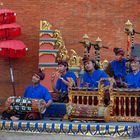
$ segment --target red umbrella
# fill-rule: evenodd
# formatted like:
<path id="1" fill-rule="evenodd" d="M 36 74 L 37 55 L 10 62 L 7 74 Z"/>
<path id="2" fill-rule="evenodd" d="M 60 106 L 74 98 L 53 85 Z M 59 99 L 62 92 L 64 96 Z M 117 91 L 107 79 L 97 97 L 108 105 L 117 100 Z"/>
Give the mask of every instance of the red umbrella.
<path id="1" fill-rule="evenodd" d="M 20 58 L 24 56 L 25 56 L 26 52 L 26 48 L 25 44 L 21 41 L 17 40 L 4 40 L 6 41 L 1 41 L 0 44 L 0 56 L 12 58 Z"/>
<path id="2" fill-rule="evenodd" d="M 0 9 L 0 24 L 7 24 L 11 23 L 16 22 L 16 12 L 15 14 L 12 10 L 6 9 Z"/>
<path id="3" fill-rule="evenodd" d="M 0 25 L 0 39 L 8 39 L 19 36 L 21 33 L 21 29 L 20 25 L 13 23 L 15 24 L 6 24 Z"/>
<path id="4" fill-rule="evenodd" d="M 21 41 L 17 40 L 4 40 L 6 41 L 1 41 L 0 44 L 0 56 L 7 57 L 9 58 L 10 71 L 10 73 L 13 89 L 13 93 L 15 97 L 16 95 L 15 88 L 15 84 L 14 77 L 13 68 L 11 63 L 11 59 L 10 58 L 20 58 L 24 56 L 25 56 L 26 52 L 26 48 L 25 44 Z"/>
<path id="5" fill-rule="evenodd" d="M 26 52 L 26 47 L 22 41 L 14 40 L 6 40 L 11 38 L 19 36 L 21 33 L 21 27 L 17 24 L 13 23 L 16 22 L 16 15 L 12 10 L 6 9 L 0 9 L 0 56 L 7 57 L 9 58 L 10 72 L 11 79 L 12 83 L 14 96 L 16 95 L 15 88 L 14 76 L 13 72 L 13 68 L 11 62 L 11 58 L 20 58 L 24 56 L 25 56 Z"/>

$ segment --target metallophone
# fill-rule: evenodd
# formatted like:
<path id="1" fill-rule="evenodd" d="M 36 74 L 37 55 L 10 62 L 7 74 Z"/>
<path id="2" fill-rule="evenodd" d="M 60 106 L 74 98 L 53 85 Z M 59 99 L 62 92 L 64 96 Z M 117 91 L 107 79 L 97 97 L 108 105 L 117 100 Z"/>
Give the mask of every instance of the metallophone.
<path id="1" fill-rule="evenodd" d="M 64 117 L 71 120 L 100 120 L 108 122 L 113 121 L 125 121 L 140 122 L 140 89 L 127 89 L 129 88 L 115 89 L 113 87 L 113 82 L 114 82 L 112 78 L 104 78 L 100 80 L 99 84 L 98 89 L 91 89 L 85 88 L 87 89 L 77 88 L 69 88 L 69 92 L 68 94 L 69 98 L 69 102 L 67 105 L 67 115 Z M 109 103 L 106 107 L 104 103 L 104 98 L 106 93 L 106 89 L 107 89 L 110 97 L 110 99 Z M 106 80 L 110 81 L 110 86 L 107 88 L 104 85 L 102 81 L 103 81 Z"/>

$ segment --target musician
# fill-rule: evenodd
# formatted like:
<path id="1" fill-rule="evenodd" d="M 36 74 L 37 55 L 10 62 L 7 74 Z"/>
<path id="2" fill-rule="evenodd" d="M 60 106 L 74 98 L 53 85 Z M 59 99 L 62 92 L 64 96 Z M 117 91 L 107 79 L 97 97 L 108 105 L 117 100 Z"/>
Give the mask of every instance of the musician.
<path id="1" fill-rule="evenodd" d="M 46 102 L 43 104 L 42 105 L 43 108 L 45 108 L 49 107 L 52 103 L 52 98 L 47 88 L 40 84 L 40 81 L 44 79 L 45 78 L 45 74 L 40 70 L 39 71 L 33 74 L 32 79 L 32 84 L 27 87 L 24 93 L 23 97 L 37 99 L 44 99 Z M 8 117 L 12 120 L 17 120 L 22 119 L 31 120 L 42 119 L 42 116 L 45 114 L 35 113 L 37 112 L 32 112 L 25 114 L 18 114 L 18 112 L 13 112 L 15 113 L 8 114 L 6 114 L 10 116 Z"/>
<path id="2" fill-rule="evenodd" d="M 127 87 L 130 88 L 140 88 L 140 57 L 133 56 L 133 58 L 132 56 L 130 60 L 130 64 L 132 71 L 132 72 L 127 75 L 126 78 Z"/>
<path id="3" fill-rule="evenodd" d="M 114 77 L 114 78 L 116 82 L 116 87 L 120 87 L 119 88 L 123 87 L 126 75 L 126 59 L 124 57 L 125 52 L 124 51 L 122 48 L 114 48 L 114 50 L 113 50 L 115 54 L 116 59 L 111 62 L 107 68 L 106 71 L 109 75 L 109 76 Z"/>
<path id="4" fill-rule="evenodd" d="M 44 99 L 46 102 L 44 105 L 45 108 L 49 107 L 52 103 L 52 98 L 48 89 L 42 85 L 40 83 L 41 80 L 44 80 L 45 76 L 45 75 L 40 69 L 39 72 L 33 74 L 32 79 L 32 84 L 27 87 L 24 93 L 23 97 L 37 99 Z"/>
<path id="5" fill-rule="evenodd" d="M 63 61 L 58 61 L 58 72 L 52 74 L 51 80 L 52 82 L 52 87 L 54 91 L 60 95 L 59 98 L 59 102 L 67 102 L 68 100 L 68 86 L 77 86 L 77 79 L 75 74 L 73 73 L 75 72 L 70 71 L 68 68 L 68 63 L 66 61 L 62 60 Z M 56 82 L 54 82 L 57 77 L 56 85 L 55 83 Z"/>
<path id="6" fill-rule="evenodd" d="M 101 70 L 99 70 L 99 68 L 96 64 L 94 60 L 90 58 L 84 58 L 83 61 L 85 70 L 83 75 L 82 76 L 80 80 L 80 87 L 85 87 L 94 88 L 98 88 L 98 84 L 101 78 L 107 78 L 108 76 L 105 71 Z M 109 84 L 107 80 L 105 83 L 105 86 Z"/>

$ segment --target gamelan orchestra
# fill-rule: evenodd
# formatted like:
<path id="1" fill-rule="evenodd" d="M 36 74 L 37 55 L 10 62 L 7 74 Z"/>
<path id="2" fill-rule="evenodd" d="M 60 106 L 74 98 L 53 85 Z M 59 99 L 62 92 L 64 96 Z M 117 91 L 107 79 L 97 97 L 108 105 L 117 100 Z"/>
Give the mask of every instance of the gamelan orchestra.
<path id="1" fill-rule="evenodd" d="M 140 122 L 140 45 L 134 43 L 134 35 L 139 33 L 134 30 L 129 21 L 128 21 L 125 28 L 125 32 L 128 38 L 127 43 L 127 50 L 120 48 L 114 48 L 113 51 L 114 56 L 114 60 L 101 62 L 100 57 L 100 50 L 103 49 L 107 50 L 109 48 L 102 44 L 101 39 L 97 37 L 96 43 L 90 42 L 87 34 L 83 35 L 83 40 L 79 42 L 84 48 L 83 58 L 81 58 L 81 73 L 78 79 L 77 75 L 69 68 L 70 66 L 67 60 L 63 59 L 57 61 L 58 67 L 55 72 L 51 74 L 51 83 L 53 91 L 58 96 L 57 100 L 53 100 L 52 94 L 46 87 L 41 84 L 41 81 L 45 79 L 45 74 L 41 68 L 32 75 L 32 82 L 25 90 L 22 97 L 12 96 L 7 99 L 5 103 L 5 109 L 2 114 L 2 120 L 38 120 L 46 118 L 47 111 L 53 104 L 58 103 L 66 105 L 66 113 L 62 119 L 67 120 L 93 121 L 91 120 L 100 121 L 107 121 L 105 122 L 114 121 L 129 121 Z M 94 49 L 94 54 L 90 51 Z M 74 58 L 73 61 L 74 64 Z"/>

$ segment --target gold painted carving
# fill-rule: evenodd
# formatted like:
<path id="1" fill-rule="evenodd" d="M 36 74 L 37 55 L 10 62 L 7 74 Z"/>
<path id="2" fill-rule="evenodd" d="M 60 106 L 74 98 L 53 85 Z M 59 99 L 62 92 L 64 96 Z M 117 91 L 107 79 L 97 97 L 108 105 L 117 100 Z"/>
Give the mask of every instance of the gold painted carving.
<path id="1" fill-rule="evenodd" d="M 58 49 L 59 51 L 57 55 L 57 58 L 55 58 L 59 61 L 60 60 L 66 60 L 67 61 L 69 59 L 68 52 L 66 48 L 61 34 L 60 31 L 56 30 L 55 31 L 53 35 L 53 38 L 56 38 L 57 40 L 55 43 L 55 49 Z"/>
<path id="2" fill-rule="evenodd" d="M 41 20 L 40 23 L 40 30 L 50 30 L 50 29 L 52 26 L 49 22 L 45 20 Z"/>
<path id="3" fill-rule="evenodd" d="M 79 56 L 78 55 L 74 50 L 72 50 L 70 51 L 70 55 L 68 54 L 68 50 L 66 48 L 61 34 L 60 31 L 56 30 L 55 31 L 55 32 L 53 36 L 55 38 L 57 38 L 57 40 L 55 44 L 55 49 L 58 49 L 59 51 L 57 56 L 57 60 L 64 60 L 68 61 L 69 66 L 70 68 L 75 67 L 81 67 L 82 63 L 81 62 L 82 58 Z"/>
<path id="4" fill-rule="evenodd" d="M 41 20 L 40 23 L 40 30 L 50 30 L 52 26 L 49 22 L 45 20 Z M 46 34 L 49 34 L 52 38 L 52 33 L 41 32 L 40 35 L 40 37 Z"/>
<path id="5" fill-rule="evenodd" d="M 100 64 L 100 68 L 104 70 L 106 70 L 107 66 L 108 68 L 109 62 L 106 60 L 105 60 L 101 63 Z"/>
<path id="6" fill-rule="evenodd" d="M 69 63 L 69 67 L 81 67 L 82 63 L 82 57 L 80 57 L 72 48 L 70 52 L 70 57 L 69 61 L 68 65 Z"/>

